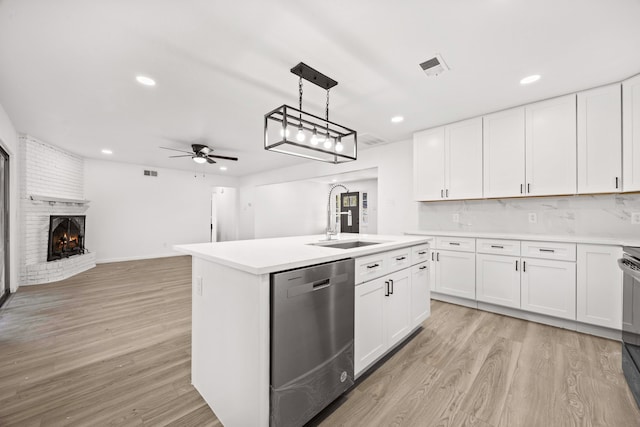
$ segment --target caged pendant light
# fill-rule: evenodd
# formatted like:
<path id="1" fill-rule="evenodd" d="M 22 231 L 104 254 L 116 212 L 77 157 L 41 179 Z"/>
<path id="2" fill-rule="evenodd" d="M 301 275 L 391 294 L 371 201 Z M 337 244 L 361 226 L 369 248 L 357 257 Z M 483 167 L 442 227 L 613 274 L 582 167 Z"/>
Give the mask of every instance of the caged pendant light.
<path id="1" fill-rule="evenodd" d="M 264 128 L 264 142 L 266 150 L 337 164 L 357 160 L 357 132 L 353 130 L 333 122 L 329 121 L 329 90 L 339 83 L 301 62 L 290 70 L 299 77 L 299 105 L 297 109 L 285 104 L 271 111 L 265 115 Z M 326 100 L 325 119 L 302 110 L 303 79 L 308 81 L 326 90 Z"/>

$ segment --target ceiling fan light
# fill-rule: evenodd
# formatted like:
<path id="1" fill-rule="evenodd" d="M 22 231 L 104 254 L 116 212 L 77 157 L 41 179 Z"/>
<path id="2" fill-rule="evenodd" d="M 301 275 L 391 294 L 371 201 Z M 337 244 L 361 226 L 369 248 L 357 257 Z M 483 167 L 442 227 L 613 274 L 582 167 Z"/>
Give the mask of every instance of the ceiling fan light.
<path id="1" fill-rule="evenodd" d="M 194 156 L 193 159 L 193 161 L 199 164 L 207 163 L 205 162 L 207 161 L 205 157 Z"/>

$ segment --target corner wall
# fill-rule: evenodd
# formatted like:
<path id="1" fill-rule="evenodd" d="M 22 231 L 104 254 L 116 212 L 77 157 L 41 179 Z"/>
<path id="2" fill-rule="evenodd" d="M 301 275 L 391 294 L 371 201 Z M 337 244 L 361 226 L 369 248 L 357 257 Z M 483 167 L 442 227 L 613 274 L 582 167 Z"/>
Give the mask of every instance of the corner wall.
<path id="1" fill-rule="evenodd" d="M 10 202 L 9 212 L 10 222 L 8 231 L 10 243 L 9 249 L 10 253 L 9 270 L 10 268 L 10 284 L 11 292 L 15 292 L 19 285 L 18 277 L 19 267 L 19 218 L 18 214 L 19 210 L 19 175 L 20 171 L 17 159 L 18 157 L 18 135 L 9 117 L 0 104 L 0 146 L 9 154 L 10 180 L 9 198 Z"/>

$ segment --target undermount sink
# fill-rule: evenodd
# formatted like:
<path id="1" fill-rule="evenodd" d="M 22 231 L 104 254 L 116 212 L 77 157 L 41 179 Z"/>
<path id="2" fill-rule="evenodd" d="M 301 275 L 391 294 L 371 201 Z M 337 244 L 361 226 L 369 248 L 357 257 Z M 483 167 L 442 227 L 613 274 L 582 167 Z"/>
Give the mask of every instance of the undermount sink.
<path id="1" fill-rule="evenodd" d="M 323 242 L 317 243 L 313 243 L 310 245 L 322 246 L 331 248 L 348 249 L 379 244 L 383 242 L 364 241 L 358 240 L 356 241 L 336 241 L 335 243 Z"/>

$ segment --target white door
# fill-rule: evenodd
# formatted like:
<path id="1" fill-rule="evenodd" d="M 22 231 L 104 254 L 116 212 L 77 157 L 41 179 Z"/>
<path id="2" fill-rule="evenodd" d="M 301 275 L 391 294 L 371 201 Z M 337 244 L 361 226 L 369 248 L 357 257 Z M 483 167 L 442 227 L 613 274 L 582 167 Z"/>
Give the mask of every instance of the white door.
<path id="1" fill-rule="evenodd" d="M 385 299 L 385 314 L 384 316 L 387 330 L 386 334 L 387 336 L 386 347 L 390 348 L 407 336 L 411 329 L 411 269 L 408 268 L 389 275 L 384 278 L 388 283 L 389 294 Z"/>
<path id="2" fill-rule="evenodd" d="M 575 194 L 577 189 L 576 176 L 576 95 L 570 95 L 525 106 L 526 116 L 526 174 L 527 178 L 526 187 L 527 194 L 532 196 L 545 195 Z"/>
<path id="3" fill-rule="evenodd" d="M 620 192 L 622 187 L 622 132 L 621 87 L 619 83 L 578 93 L 577 98 L 578 184 L 578 193 L 601 193 Z"/>
<path id="4" fill-rule="evenodd" d="M 484 170 L 483 193 L 485 198 L 510 197 L 524 196 L 525 174 L 525 109 L 521 107 L 483 116 L 483 156 Z"/>
<path id="5" fill-rule="evenodd" d="M 576 264 L 572 262 L 529 258 L 522 258 L 521 301 L 521 308 L 529 311 L 572 320 L 576 320 Z"/>
<path id="6" fill-rule="evenodd" d="M 477 300 L 497 305 L 520 308 L 520 280 L 521 262 L 519 258 L 501 255 L 481 254 L 477 254 L 476 259 L 476 294 Z"/>
<path id="7" fill-rule="evenodd" d="M 437 250 L 435 254 L 436 286 L 436 291 L 440 293 L 471 299 L 475 299 L 476 295 L 475 290 L 475 253 Z"/>
<path id="8" fill-rule="evenodd" d="M 445 127 L 445 199 L 469 199 L 482 198 L 482 118 L 478 117 L 453 124 Z"/>
<path id="9" fill-rule="evenodd" d="M 384 307 L 386 303 L 385 290 L 385 280 L 382 278 L 370 281 L 355 287 L 354 320 L 354 352 L 355 360 L 354 364 L 356 376 L 360 372 L 384 353 L 386 349 L 385 344 L 385 326 L 383 318 Z"/>
<path id="10" fill-rule="evenodd" d="M 417 327 L 430 316 L 430 270 L 428 266 L 429 262 L 425 262 L 415 265 L 411 269 L 411 327 Z"/>
<path id="11" fill-rule="evenodd" d="M 583 322 L 620 330 L 622 326 L 622 294 L 623 274 L 616 261 L 622 257 L 622 249 L 618 246 L 613 246 L 578 244 L 577 249 L 577 320 Z"/>
<path id="12" fill-rule="evenodd" d="M 623 191 L 640 191 L 640 74 L 623 82 Z"/>
<path id="13" fill-rule="evenodd" d="M 434 200 L 441 200 L 444 196 L 445 183 L 444 182 L 444 172 L 445 146 L 444 128 L 441 127 L 420 132 L 414 134 L 414 161 L 413 165 L 414 185 L 414 198 L 419 201 Z"/>
<path id="14" fill-rule="evenodd" d="M 217 196 L 216 189 L 214 189 L 211 196 L 211 237 L 210 235 L 211 242 L 217 242 L 217 233 L 218 227 L 217 222 Z"/>

